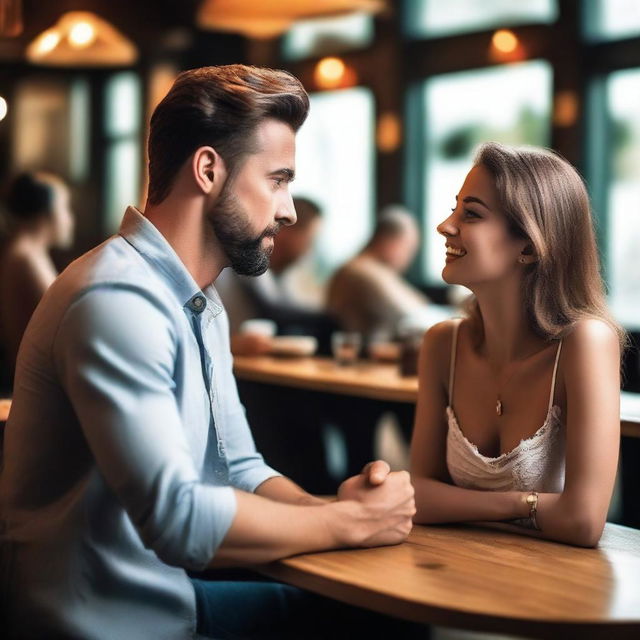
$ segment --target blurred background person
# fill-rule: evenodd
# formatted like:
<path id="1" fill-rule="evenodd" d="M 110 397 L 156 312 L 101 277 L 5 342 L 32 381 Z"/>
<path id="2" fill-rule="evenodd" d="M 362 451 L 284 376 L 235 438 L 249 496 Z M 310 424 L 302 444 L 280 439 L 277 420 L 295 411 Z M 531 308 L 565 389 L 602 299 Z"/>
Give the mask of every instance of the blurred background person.
<path id="1" fill-rule="evenodd" d="M 309 253 L 320 228 L 322 215 L 320 207 L 312 200 L 302 197 L 295 197 L 294 202 L 298 221 L 293 225 L 282 227 L 275 239 L 269 270 L 259 277 L 252 278 L 239 276 L 229 269 L 225 270 L 216 282 L 216 286 L 229 316 L 232 337 L 231 341 L 232 351 L 235 355 L 254 355 L 266 353 L 272 348 L 270 336 L 248 330 L 243 332 L 242 325 L 248 320 L 259 318 L 274 321 L 278 335 L 311 335 L 318 339 L 321 352 L 328 353 L 330 334 L 337 327 L 334 321 L 324 312 L 310 308 L 307 302 L 287 280 L 289 270 Z"/>
<path id="2" fill-rule="evenodd" d="M 338 270 L 329 283 L 327 299 L 327 310 L 335 316 L 345 330 L 362 333 L 366 336 L 382 332 L 392 336 L 396 334 L 400 323 L 408 318 L 423 315 L 429 303 L 428 297 L 401 277 L 413 260 L 419 247 L 420 235 L 415 219 L 405 208 L 399 205 L 391 205 L 381 211 L 371 239 L 361 251 Z"/>
<path id="3" fill-rule="evenodd" d="M 49 251 L 54 248 L 68 248 L 73 242 L 74 220 L 70 205 L 70 193 L 64 182 L 56 175 L 40 172 L 19 174 L 8 184 L 5 207 L 5 236 L 0 242 L 0 338 L 4 353 L 3 382 L 5 387 L 12 380 L 17 353 L 23 333 L 36 306 L 57 275 L 57 270 Z"/>

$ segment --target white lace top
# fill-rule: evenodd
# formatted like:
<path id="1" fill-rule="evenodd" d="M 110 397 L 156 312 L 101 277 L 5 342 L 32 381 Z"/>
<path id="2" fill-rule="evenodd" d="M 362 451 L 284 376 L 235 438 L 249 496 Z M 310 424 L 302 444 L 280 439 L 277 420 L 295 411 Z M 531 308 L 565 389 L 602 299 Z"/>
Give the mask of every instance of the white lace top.
<path id="1" fill-rule="evenodd" d="M 447 409 L 448 426 L 446 459 L 449 473 L 455 485 L 467 488 L 498 491 L 516 490 L 521 491 L 561 492 L 564 486 L 565 464 L 565 441 L 560 407 L 553 404 L 556 376 L 562 341 L 558 346 L 553 373 L 547 416 L 542 426 L 530 437 L 521 441 L 514 449 L 497 457 L 488 457 L 481 454 L 476 446 L 467 439 L 458 423 L 453 407 L 453 395 L 458 329 L 461 322 L 457 322 L 454 327 L 451 355 L 449 387 L 449 403 Z"/>

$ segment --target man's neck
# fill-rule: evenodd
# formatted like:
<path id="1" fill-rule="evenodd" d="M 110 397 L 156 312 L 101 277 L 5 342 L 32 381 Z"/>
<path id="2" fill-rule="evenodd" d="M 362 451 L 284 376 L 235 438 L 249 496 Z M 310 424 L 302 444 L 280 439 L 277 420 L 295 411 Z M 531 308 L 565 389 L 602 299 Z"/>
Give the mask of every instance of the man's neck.
<path id="1" fill-rule="evenodd" d="M 198 198 L 176 197 L 171 196 L 157 205 L 146 204 L 144 214 L 156 227 L 174 250 L 201 290 L 210 285 L 227 265 L 225 256 L 219 245 L 202 209 L 202 200 Z"/>

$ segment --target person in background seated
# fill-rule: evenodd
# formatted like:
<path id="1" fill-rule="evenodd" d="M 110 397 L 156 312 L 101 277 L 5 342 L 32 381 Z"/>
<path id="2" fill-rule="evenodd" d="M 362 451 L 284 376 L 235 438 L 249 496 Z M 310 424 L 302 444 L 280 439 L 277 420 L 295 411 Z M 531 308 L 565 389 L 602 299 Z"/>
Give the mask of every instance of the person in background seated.
<path id="1" fill-rule="evenodd" d="M 483 144 L 458 195 L 452 212 L 438 227 L 447 251 L 442 277 L 447 283 L 464 285 L 474 293 L 466 317 L 437 324 L 424 335 L 419 366 L 419 396 L 411 452 L 411 473 L 416 492 L 416 523 L 477 522 L 515 532 L 587 547 L 596 545 L 603 531 L 616 473 L 620 433 L 619 412 L 620 356 L 626 335 L 607 311 L 588 197 L 583 181 L 571 165 L 551 150 Z"/>
<path id="2" fill-rule="evenodd" d="M 407 538 L 415 511 L 408 473 L 390 473 L 388 465 L 378 460 L 342 484 L 334 501 L 314 497 L 267 465 L 255 447 L 233 378 L 227 316 L 212 283 L 227 265 L 247 276 L 265 272 L 277 231 L 297 220 L 288 186 L 295 173 L 295 134 L 307 116 L 310 101 L 300 82 L 288 73 L 239 65 L 195 69 L 181 74 L 152 114 L 149 138 L 149 192 L 144 212 L 129 206 L 118 233 L 71 264 L 52 285 L 28 324 L 19 354 L 13 403 L 5 430 L 4 461 L 0 477 L 0 604 L 5 609 L 2 630 L 6 638 L 177 639 L 198 637 L 287 638 L 306 637 L 330 637 L 356 623 L 367 637 L 400 637 L 407 626 L 376 614 L 339 606 L 296 588 L 272 582 L 209 581 L 190 577 L 186 570 L 265 563 L 290 555 L 328 549 L 396 544 Z"/>
<path id="3" fill-rule="evenodd" d="M 412 262 L 418 248 L 420 235 L 414 217 L 402 207 L 394 205 L 381 211 L 372 237 L 363 250 L 339 269 L 330 280 L 327 297 L 327 310 L 337 318 L 345 330 L 357 332 L 369 336 L 375 333 L 386 333 L 392 336 L 396 334 L 400 322 L 409 316 L 423 314 L 429 302 L 424 295 L 401 277 Z"/>
<path id="4" fill-rule="evenodd" d="M 17 175 L 8 186 L 5 203 L 7 235 L 0 244 L 0 341 L 6 354 L 8 372 L 12 378 L 19 345 L 28 322 L 41 298 L 57 276 L 57 271 L 49 252 L 53 248 L 69 248 L 73 240 L 74 219 L 70 206 L 70 193 L 63 181 L 52 174 L 35 172 Z"/>
<path id="5" fill-rule="evenodd" d="M 312 335 L 319 339 L 321 351 L 328 353 L 330 334 L 338 326 L 327 314 L 312 309 L 297 297 L 284 280 L 289 269 L 309 253 L 319 230 L 321 222 L 321 209 L 314 201 L 301 197 L 294 197 L 293 201 L 297 216 L 297 224 L 281 228 L 275 239 L 269 269 L 259 277 L 251 278 L 240 276 L 227 268 L 216 281 L 216 286 L 229 316 L 231 328 L 231 350 L 234 355 L 256 355 L 269 352 L 272 340 L 267 336 L 249 332 L 241 333 L 240 329 L 244 321 L 255 318 L 261 318 L 275 321 L 279 335 Z"/>

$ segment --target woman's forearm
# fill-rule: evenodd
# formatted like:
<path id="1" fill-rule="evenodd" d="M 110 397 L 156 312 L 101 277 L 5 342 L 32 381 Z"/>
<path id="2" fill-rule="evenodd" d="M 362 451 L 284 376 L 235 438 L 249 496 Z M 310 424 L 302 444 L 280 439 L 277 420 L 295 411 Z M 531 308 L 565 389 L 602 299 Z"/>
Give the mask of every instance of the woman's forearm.
<path id="1" fill-rule="evenodd" d="M 526 493 L 512 491 L 508 492 L 492 492 L 462 488 L 431 478 L 412 476 L 412 480 L 415 490 L 415 499 L 417 512 L 414 521 L 420 524 L 428 524 L 479 521 L 501 521 L 519 518 L 526 518 L 529 514 L 529 509 L 525 501 Z"/>
<path id="2" fill-rule="evenodd" d="M 601 536 L 606 514 L 595 513 L 593 509 L 577 504 L 577 500 L 565 493 L 539 493 L 536 520 L 539 530 L 528 528 L 508 521 L 529 517 L 529 507 L 524 499 L 529 492 L 510 491 L 506 492 L 481 491 L 457 487 L 435 479 L 413 476 L 412 481 L 414 485 L 417 512 L 414 521 L 420 524 L 428 524 L 460 522 L 470 522 L 528 535 L 586 547 L 595 546 Z"/>

